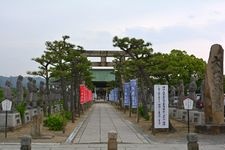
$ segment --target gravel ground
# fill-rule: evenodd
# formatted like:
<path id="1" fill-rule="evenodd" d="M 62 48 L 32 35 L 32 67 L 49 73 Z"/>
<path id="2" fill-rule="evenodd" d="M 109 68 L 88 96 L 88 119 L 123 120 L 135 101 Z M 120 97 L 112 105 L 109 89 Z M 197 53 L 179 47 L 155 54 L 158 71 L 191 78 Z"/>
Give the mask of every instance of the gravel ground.
<path id="1" fill-rule="evenodd" d="M 83 116 L 82 114 L 80 118 L 77 117 L 75 121 L 75 123 L 73 123 L 70 121 L 68 121 L 68 122 L 65 129 L 65 133 L 64 133 L 61 131 L 53 131 L 47 129 L 49 128 L 42 126 L 41 127 L 41 137 L 32 139 L 32 142 L 37 143 L 64 143 L 67 138 L 77 125 L 79 121 L 83 118 L 84 114 Z M 5 134 L 3 130 L 3 132 L 0 132 L 0 142 L 9 142 L 11 143 L 20 142 L 21 137 L 22 137 L 25 135 L 31 135 L 31 123 L 27 124 L 26 124 L 12 131 L 8 131 L 7 134 L 7 138 L 5 138 Z"/>
<path id="2" fill-rule="evenodd" d="M 136 123 L 136 114 L 132 114 L 131 118 L 130 116 L 129 118 L 129 113 L 128 111 L 125 113 L 121 111 L 117 111 L 124 117 L 124 119 L 128 120 L 133 123 L 137 128 L 141 130 L 154 141 L 158 143 L 179 143 L 187 143 L 186 137 L 187 133 L 187 124 L 182 122 L 171 119 L 170 121 L 176 130 L 176 132 L 158 132 L 153 135 L 151 129 L 150 131 L 151 124 L 151 120 L 147 121 L 141 118 L 140 119 L 139 123 Z M 76 119 L 74 124 L 70 121 L 68 122 L 64 133 L 61 131 L 52 131 L 48 130 L 48 128 L 42 126 L 41 128 L 41 132 L 42 136 L 41 137 L 36 139 L 32 139 L 32 142 L 37 143 L 64 143 L 70 134 L 79 123 L 82 119 L 83 120 L 86 115 L 81 115 L 81 117 Z M 7 138 L 5 138 L 5 134 L 4 132 L 0 132 L 0 143 L 9 142 L 13 143 L 18 142 L 20 142 L 20 138 L 25 135 L 30 135 L 31 131 L 31 124 L 26 124 L 19 128 L 14 130 L 15 131 L 8 131 L 7 136 Z M 224 144 L 225 142 L 225 134 L 213 135 L 198 134 L 199 142 L 203 144 Z M 190 131 L 194 133 L 194 127 L 192 124 L 190 127 Z M 89 110 L 84 113 L 87 114 L 90 110 L 89 108 Z"/>

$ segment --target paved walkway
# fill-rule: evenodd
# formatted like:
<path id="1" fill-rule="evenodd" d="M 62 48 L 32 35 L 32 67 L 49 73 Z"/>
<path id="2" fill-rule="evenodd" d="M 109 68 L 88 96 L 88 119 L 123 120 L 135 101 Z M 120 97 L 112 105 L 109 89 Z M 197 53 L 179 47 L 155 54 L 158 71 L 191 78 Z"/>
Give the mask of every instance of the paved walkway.
<path id="1" fill-rule="evenodd" d="M 144 135 L 136 130 L 135 129 L 129 121 L 123 119 L 119 114 L 111 105 L 104 103 L 99 103 L 94 105 L 93 104 L 93 109 L 90 115 L 84 123 L 82 127 L 75 138 L 74 143 L 106 143 L 108 139 L 108 132 L 113 130 L 114 131 L 118 132 L 118 136 L 117 141 L 120 143 L 127 143 L 144 144 L 151 143 L 150 139 L 148 138 Z"/>
<path id="2" fill-rule="evenodd" d="M 75 129 L 74 131 L 75 138 L 72 142 L 72 144 L 47 143 L 32 143 L 32 150 L 107 150 L 107 138 L 108 140 L 107 133 L 111 130 L 115 130 L 118 134 L 118 150 L 187 150 L 187 145 L 185 142 L 181 143 L 172 143 L 168 144 L 164 143 L 153 142 L 150 137 L 149 137 L 137 129 L 132 123 L 128 121 L 123 119 L 119 114 L 111 105 L 103 103 L 98 103 L 93 105 L 91 111 L 87 117 L 83 122 L 80 127 Z M 225 150 L 225 138 L 220 137 L 220 140 L 218 140 L 216 137 L 208 141 L 206 140 L 199 142 L 199 146 L 200 150 Z M 20 143 L 10 143 L 12 144 L 4 143 L 0 143 L 0 150 L 20 150 Z M 217 141 L 221 141 L 224 140 L 224 143 L 218 142 Z"/>
<path id="3" fill-rule="evenodd" d="M 42 144 L 34 143 L 36 144 L 32 144 L 32 150 L 107 150 L 107 144 L 58 144 L 48 143 Z M 119 144 L 118 146 L 118 150 L 187 150 L 187 144 Z M 225 150 L 225 145 L 210 145 L 204 144 L 206 145 L 201 145 L 199 146 L 199 150 Z M 18 143 L 16 144 L 0 144 L 0 150 L 18 150 L 20 149 L 20 145 Z"/>

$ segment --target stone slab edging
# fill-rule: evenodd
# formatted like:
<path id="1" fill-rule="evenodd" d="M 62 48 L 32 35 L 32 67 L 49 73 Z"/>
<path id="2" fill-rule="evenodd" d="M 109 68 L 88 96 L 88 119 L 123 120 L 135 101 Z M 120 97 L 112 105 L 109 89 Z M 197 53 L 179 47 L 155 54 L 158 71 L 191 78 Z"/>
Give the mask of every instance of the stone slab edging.
<path id="1" fill-rule="evenodd" d="M 82 121 L 78 123 L 77 127 L 75 127 L 75 128 L 68 137 L 65 142 L 65 144 L 71 144 L 78 132 L 84 123 L 87 119 L 89 115 L 90 111 L 91 113 L 92 107 L 91 110 L 87 113 Z"/>

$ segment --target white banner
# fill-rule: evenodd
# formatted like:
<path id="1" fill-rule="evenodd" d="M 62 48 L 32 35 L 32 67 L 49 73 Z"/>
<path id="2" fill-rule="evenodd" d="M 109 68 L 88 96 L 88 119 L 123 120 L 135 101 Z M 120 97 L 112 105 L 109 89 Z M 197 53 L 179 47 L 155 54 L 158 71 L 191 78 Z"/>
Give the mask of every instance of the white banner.
<path id="1" fill-rule="evenodd" d="M 169 128 L 169 121 L 168 104 L 168 85 L 154 85 L 154 127 L 157 128 Z"/>

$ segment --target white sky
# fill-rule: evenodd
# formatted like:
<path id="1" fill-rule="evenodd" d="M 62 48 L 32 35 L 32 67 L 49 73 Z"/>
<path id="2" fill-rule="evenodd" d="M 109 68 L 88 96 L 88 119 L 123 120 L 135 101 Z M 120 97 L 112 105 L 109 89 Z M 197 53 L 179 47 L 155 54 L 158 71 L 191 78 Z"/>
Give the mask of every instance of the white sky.
<path id="1" fill-rule="evenodd" d="M 122 37 L 126 36 L 144 39 L 147 42 L 151 42 L 153 45 L 154 52 L 161 52 L 165 53 L 169 52 L 173 49 L 185 50 L 189 54 L 193 54 L 197 57 L 202 58 L 207 61 L 209 53 L 210 46 L 215 43 L 221 44 L 224 48 L 225 42 L 225 0 L 158 0 L 0 0 L 0 51 L 1 55 L 0 60 L 0 75 L 8 76 L 13 75 L 26 75 L 26 71 L 35 71 L 38 65 L 30 59 L 42 55 L 45 48 L 45 41 L 61 40 L 62 35 L 68 35 L 71 37 L 70 42 L 76 45 L 80 45 L 87 49 L 117 49 L 112 46 L 112 39 L 115 35 Z"/>

